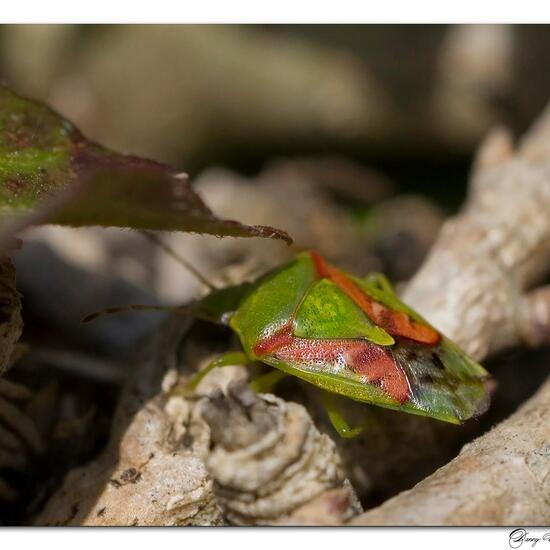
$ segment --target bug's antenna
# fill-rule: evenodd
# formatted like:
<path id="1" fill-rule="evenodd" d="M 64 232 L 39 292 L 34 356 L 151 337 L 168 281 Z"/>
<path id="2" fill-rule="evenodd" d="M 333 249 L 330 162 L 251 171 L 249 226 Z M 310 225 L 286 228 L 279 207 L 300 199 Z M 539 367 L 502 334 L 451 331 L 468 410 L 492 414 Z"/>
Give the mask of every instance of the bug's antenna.
<path id="1" fill-rule="evenodd" d="M 189 306 L 161 306 L 138 304 L 128 304 L 128 305 L 112 307 L 97 311 L 87 315 L 81 319 L 81 323 L 87 323 L 95 320 L 98 318 L 110 315 L 132 311 L 157 311 L 177 313 L 186 314 L 189 310 Z"/>
<path id="2" fill-rule="evenodd" d="M 212 290 L 216 290 L 218 288 L 208 280 L 199 270 L 178 254 L 156 234 L 142 229 L 141 233 L 149 240 L 154 243 L 175 260 L 183 266 L 197 279 Z"/>

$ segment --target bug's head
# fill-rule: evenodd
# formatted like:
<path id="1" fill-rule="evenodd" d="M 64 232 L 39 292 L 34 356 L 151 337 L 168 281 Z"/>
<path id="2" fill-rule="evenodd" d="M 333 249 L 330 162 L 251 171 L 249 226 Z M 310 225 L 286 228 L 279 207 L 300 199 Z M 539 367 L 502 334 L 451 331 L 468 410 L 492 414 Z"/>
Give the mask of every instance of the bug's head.
<path id="1" fill-rule="evenodd" d="M 254 283 L 247 282 L 239 285 L 213 290 L 197 303 L 195 313 L 198 318 L 219 324 L 227 325 L 232 314 L 237 310 L 241 302 L 249 293 L 254 287 Z"/>

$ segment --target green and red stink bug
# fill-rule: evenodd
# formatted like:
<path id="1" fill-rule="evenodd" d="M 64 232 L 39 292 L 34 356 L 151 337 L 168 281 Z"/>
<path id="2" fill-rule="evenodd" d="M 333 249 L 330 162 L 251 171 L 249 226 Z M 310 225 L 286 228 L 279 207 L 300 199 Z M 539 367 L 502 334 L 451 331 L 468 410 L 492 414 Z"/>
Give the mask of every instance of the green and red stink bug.
<path id="1" fill-rule="evenodd" d="M 489 401 L 489 375 L 485 369 L 466 355 L 458 346 L 441 334 L 417 313 L 399 300 L 386 278 L 376 273 L 361 279 L 337 269 L 316 252 L 303 252 L 289 263 L 267 273 L 255 281 L 212 291 L 194 305 L 194 312 L 197 318 L 229 326 L 239 337 L 243 351 L 227 353 L 215 360 L 193 377 L 184 391 L 194 391 L 201 379 L 214 368 L 258 361 L 277 369 L 253 384 L 258 389 L 265 388 L 285 375 L 296 376 L 332 394 L 337 394 L 357 401 L 459 424 L 486 411 Z M 352 437 L 360 432 L 361 428 L 350 428 L 328 398 L 326 402 L 330 419 L 341 436 Z M 140 309 L 182 309 L 133 306 Z M 120 311 L 114 308 L 105 312 Z"/>
<path id="2" fill-rule="evenodd" d="M 458 424 L 485 411 L 489 403 L 488 373 L 414 311 L 399 300 L 384 276 L 371 275 L 363 279 L 348 274 L 331 265 L 315 251 L 298 254 L 295 260 L 266 274 L 254 282 L 213 291 L 197 303 L 196 317 L 228 325 L 238 336 L 243 348 L 243 353 L 231 353 L 216 360 L 194 377 L 189 387 L 194 388 L 207 372 L 218 366 L 259 361 L 276 368 L 281 372 L 298 377 L 328 392 L 363 402 Z M 330 417 L 340 434 L 346 436 L 355 435 L 359 430 L 350 430 L 335 410 L 329 410 Z"/>

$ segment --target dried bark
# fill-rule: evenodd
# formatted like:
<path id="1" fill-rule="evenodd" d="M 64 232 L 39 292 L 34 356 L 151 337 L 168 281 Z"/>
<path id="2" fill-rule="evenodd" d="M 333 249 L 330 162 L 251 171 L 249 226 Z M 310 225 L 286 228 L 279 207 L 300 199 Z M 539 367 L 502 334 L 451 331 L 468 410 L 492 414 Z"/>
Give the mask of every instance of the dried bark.
<path id="1" fill-rule="evenodd" d="M 14 350 L 17 343 L 22 332 L 23 324 L 21 313 L 21 296 L 16 288 L 15 279 L 15 269 L 9 257 L 3 256 L 0 257 L 0 339 L 1 343 L 0 348 L 0 376 L 2 376 L 11 364 Z"/>
<path id="2" fill-rule="evenodd" d="M 538 344 L 547 341 L 550 330 L 547 287 L 531 290 L 550 269 L 550 110 L 547 110 L 514 152 L 509 134 L 502 130 L 493 131 L 480 149 L 471 182 L 470 194 L 462 213 L 446 223 L 428 259 L 405 291 L 404 298 L 444 332 L 479 359 L 517 343 Z M 549 476 L 550 469 L 549 436 L 550 380 L 515 414 L 488 433 L 465 447 L 458 457 L 410 490 L 355 518 L 352 523 L 369 525 L 510 524 L 546 524 L 550 521 Z"/>
<path id="3" fill-rule="evenodd" d="M 245 384 L 229 386 L 227 398 L 221 392 L 207 400 L 203 408 L 203 415 L 211 428 L 214 447 L 207 459 L 207 466 L 214 480 L 217 499 L 230 523 L 244 525 L 304 522 L 318 524 L 340 523 L 361 511 L 361 507 L 345 476 L 341 461 L 334 444 L 328 436 L 319 433 L 305 409 L 296 403 L 286 402 L 272 395 L 257 395 Z M 337 490 L 337 496 L 329 497 L 331 501 L 337 500 L 337 505 L 325 506 L 323 518 L 312 516 L 308 510 L 315 506 L 311 503 L 328 490 Z"/>
<path id="4" fill-rule="evenodd" d="M 46 507 L 35 521 L 37 525 L 214 525 L 224 523 L 212 493 L 212 485 L 202 458 L 209 440 L 191 435 L 195 425 L 193 405 L 179 398 L 176 403 L 169 399 L 168 391 L 177 378 L 175 355 L 180 341 L 189 328 L 190 319 L 175 318 L 169 321 L 144 348 L 136 359 L 136 366 L 125 388 L 114 420 L 111 438 L 108 446 L 98 459 L 90 464 L 69 472 L 60 490 L 51 498 Z M 192 442 L 187 446 L 182 443 L 186 438 Z"/>
<path id="5" fill-rule="evenodd" d="M 550 402 L 550 383 L 548 383 L 517 412 L 486 435 L 465 446 L 458 457 L 410 490 L 402 493 L 380 506 L 353 519 L 351 523 L 357 525 L 548 525 L 550 521 L 550 417 L 548 413 Z"/>
<path id="6" fill-rule="evenodd" d="M 521 342 L 536 342 L 546 327 L 541 326 L 542 318 L 534 319 L 535 307 L 527 291 L 546 274 L 550 267 L 550 226 L 548 215 L 550 204 L 550 187 L 546 181 L 550 175 L 550 142 L 545 134 L 550 126 L 550 111 L 531 132 L 517 151 L 513 153 L 510 135 L 502 129 L 492 132 L 480 149 L 471 182 L 469 196 L 462 213 L 445 224 L 428 258 L 405 291 L 403 299 L 419 310 L 436 326 L 451 337 L 473 356 L 480 359 L 494 352 Z"/>
<path id="7" fill-rule="evenodd" d="M 0 468 L 15 470 L 21 469 L 25 464 L 29 454 L 38 453 L 42 450 L 42 443 L 38 433 L 32 421 L 21 409 L 20 404 L 29 398 L 30 393 L 27 389 L 1 378 L 17 358 L 15 350 L 23 329 L 23 322 L 21 314 L 21 296 L 16 288 L 15 279 L 15 269 L 9 257 L 2 255 L 0 259 Z M 16 491 L 5 481 L 0 478 L 0 500 L 13 501 L 17 495 Z"/>

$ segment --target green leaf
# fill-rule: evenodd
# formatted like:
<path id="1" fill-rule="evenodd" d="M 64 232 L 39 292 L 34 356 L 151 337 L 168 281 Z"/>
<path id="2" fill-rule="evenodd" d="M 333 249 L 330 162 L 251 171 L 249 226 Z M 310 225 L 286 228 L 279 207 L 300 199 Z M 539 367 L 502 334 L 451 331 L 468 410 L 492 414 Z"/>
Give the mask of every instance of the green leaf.
<path id="1" fill-rule="evenodd" d="M 0 84 L 0 243 L 4 242 L 17 231 L 34 224 L 50 223 L 74 226 L 96 225 L 158 230 L 177 230 L 223 236 L 276 238 L 291 244 L 292 240 L 285 231 L 265 226 L 250 226 L 216 217 L 193 190 L 186 176 L 171 167 L 151 160 L 120 154 L 87 140 L 77 128 L 45 105 L 20 97 L 6 87 Z"/>

